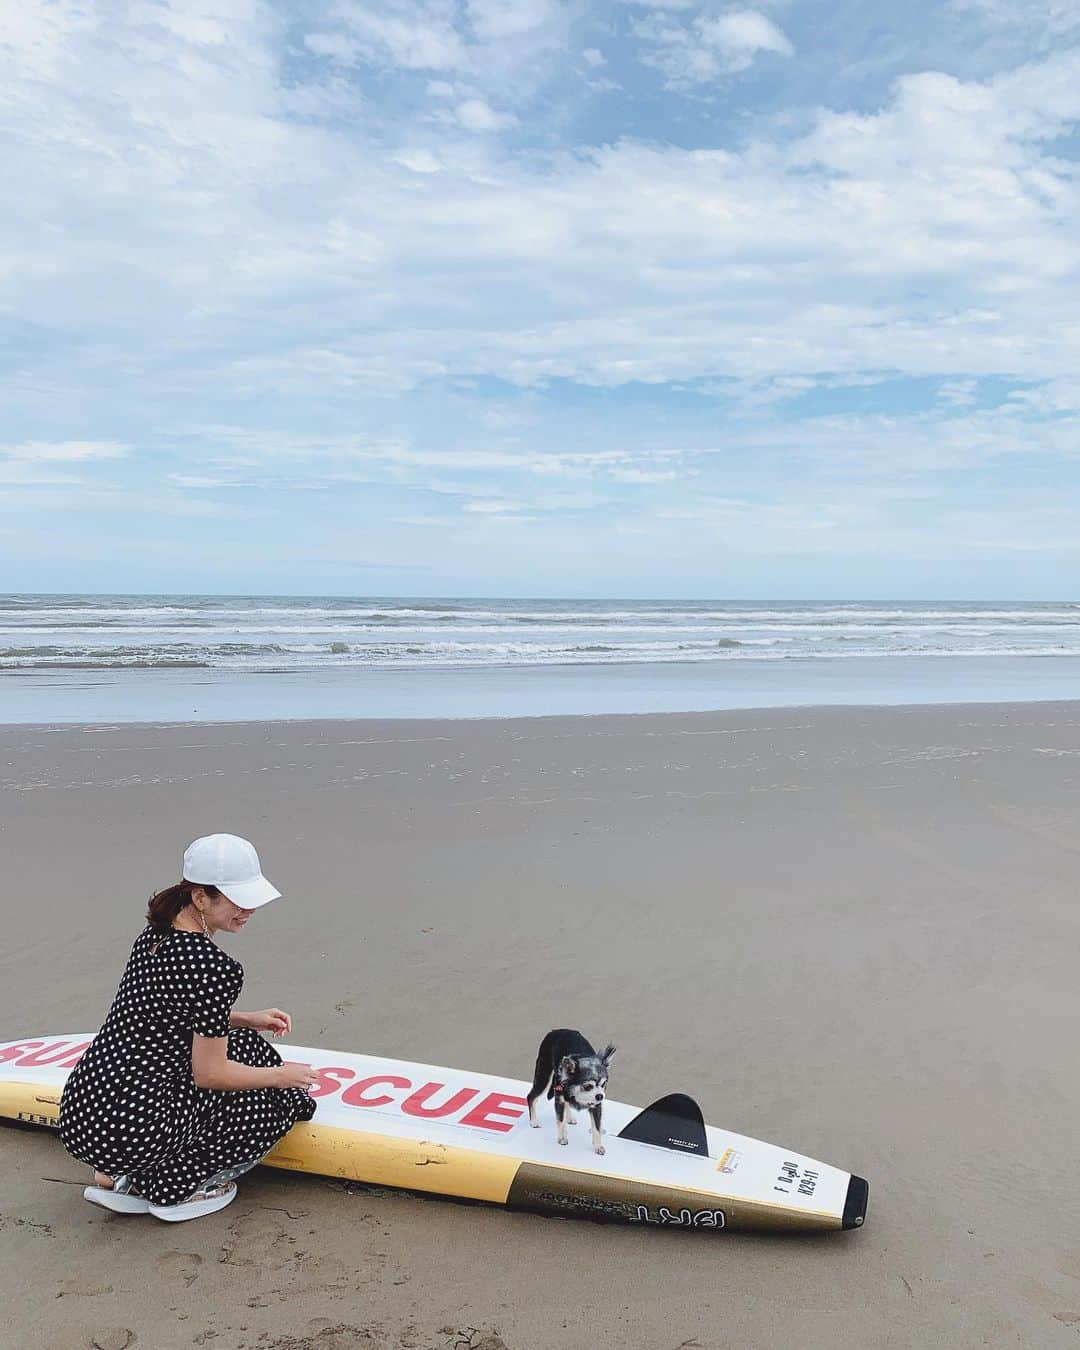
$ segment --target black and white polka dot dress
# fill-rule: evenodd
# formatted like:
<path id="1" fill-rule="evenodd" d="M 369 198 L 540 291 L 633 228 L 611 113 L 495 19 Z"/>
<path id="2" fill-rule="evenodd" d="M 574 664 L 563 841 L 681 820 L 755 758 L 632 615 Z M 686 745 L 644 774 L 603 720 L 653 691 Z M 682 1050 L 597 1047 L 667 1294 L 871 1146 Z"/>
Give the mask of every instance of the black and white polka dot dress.
<path id="1" fill-rule="evenodd" d="M 275 1049 L 254 1030 L 229 1028 L 229 1014 L 242 988 L 243 967 L 204 934 L 175 929 L 163 933 L 149 925 L 134 943 L 116 998 L 100 1031 L 66 1082 L 60 1108 L 60 1138 L 71 1155 L 110 1176 L 129 1175 L 137 1191 L 157 1205 L 182 1203 L 203 1184 L 223 1172 L 238 1174 L 258 1161 L 299 1120 L 310 1120 L 317 1103 L 302 1089 L 265 1088 L 236 1091 L 201 1090 L 194 1082 L 191 1055 L 193 1034 L 215 1038 L 228 1036 L 228 1058 L 253 1067 L 271 1067 L 283 1062 Z"/>

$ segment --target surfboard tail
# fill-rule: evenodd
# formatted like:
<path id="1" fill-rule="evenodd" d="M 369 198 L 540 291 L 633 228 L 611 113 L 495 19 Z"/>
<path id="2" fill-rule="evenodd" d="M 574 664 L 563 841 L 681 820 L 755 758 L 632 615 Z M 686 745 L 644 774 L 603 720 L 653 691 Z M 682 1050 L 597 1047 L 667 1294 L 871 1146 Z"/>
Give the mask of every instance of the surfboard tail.
<path id="1" fill-rule="evenodd" d="M 865 1179 L 853 1174 L 850 1178 L 842 1218 L 842 1229 L 848 1230 L 860 1227 L 865 1221 L 868 1205 L 869 1185 Z"/>

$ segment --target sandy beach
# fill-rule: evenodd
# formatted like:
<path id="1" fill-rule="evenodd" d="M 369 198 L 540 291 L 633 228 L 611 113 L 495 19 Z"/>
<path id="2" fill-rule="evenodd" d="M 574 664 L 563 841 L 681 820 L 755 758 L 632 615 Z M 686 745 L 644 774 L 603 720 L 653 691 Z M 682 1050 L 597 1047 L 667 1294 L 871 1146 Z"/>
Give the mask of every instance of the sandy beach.
<path id="1" fill-rule="evenodd" d="M 498 721 L 0 727 L 0 832 L 7 894 L 0 968 L 0 1039 L 93 1028 L 105 1013 L 151 891 L 176 879 L 182 846 L 198 834 L 229 829 L 257 842 L 267 874 L 287 893 L 228 945 L 247 967 L 243 1007 L 285 1006 L 295 1017 L 294 1041 L 526 1076 L 542 1032 L 561 1024 L 619 1043 L 611 1094 L 641 1103 L 672 1089 L 694 1093 L 710 1121 L 799 1149 L 870 1179 L 866 1228 L 814 1238 L 692 1235 L 560 1221 L 261 1169 L 243 1182 L 238 1202 L 219 1215 L 182 1227 L 108 1215 L 82 1202 L 83 1171 L 47 1132 L 0 1128 L 0 1292 L 6 1312 L 5 1348 L 337 1350 L 358 1346 L 451 1350 L 727 1350 L 1080 1345 L 1080 1234 L 1073 1163 L 1080 1093 L 1075 1063 L 1080 832 L 1080 703 L 883 708 L 852 708 Z"/>

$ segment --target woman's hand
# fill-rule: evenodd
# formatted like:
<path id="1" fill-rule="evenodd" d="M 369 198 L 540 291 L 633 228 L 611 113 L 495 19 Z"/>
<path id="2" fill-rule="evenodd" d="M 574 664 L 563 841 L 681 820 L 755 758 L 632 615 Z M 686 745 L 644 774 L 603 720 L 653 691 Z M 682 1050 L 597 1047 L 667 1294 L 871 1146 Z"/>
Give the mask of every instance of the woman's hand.
<path id="1" fill-rule="evenodd" d="M 273 1071 L 278 1080 L 276 1086 L 283 1088 L 298 1088 L 306 1091 L 311 1089 L 316 1083 L 317 1079 L 315 1072 L 309 1064 L 294 1062 L 286 1062 L 277 1067 Z"/>
<path id="2" fill-rule="evenodd" d="M 232 1019 L 235 1025 L 245 1027 L 279 1036 L 289 1034 L 292 1029 L 291 1016 L 285 1011 L 274 1008 L 244 1013 L 234 1013 Z"/>

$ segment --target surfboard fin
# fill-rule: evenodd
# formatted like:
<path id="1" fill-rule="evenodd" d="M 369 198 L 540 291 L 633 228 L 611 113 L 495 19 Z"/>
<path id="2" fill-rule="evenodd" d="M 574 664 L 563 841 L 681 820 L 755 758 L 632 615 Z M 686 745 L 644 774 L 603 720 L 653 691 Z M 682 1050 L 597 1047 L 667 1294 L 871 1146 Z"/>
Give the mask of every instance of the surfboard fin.
<path id="1" fill-rule="evenodd" d="M 707 1156 L 708 1150 L 705 1125 L 701 1109 L 695 1101 L 686 1094 L 674 1093 L 663 1097 L 644 1109 L 619 1132 L 620 1138 L 689 1153 Z"/>

